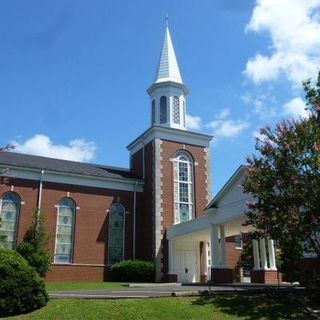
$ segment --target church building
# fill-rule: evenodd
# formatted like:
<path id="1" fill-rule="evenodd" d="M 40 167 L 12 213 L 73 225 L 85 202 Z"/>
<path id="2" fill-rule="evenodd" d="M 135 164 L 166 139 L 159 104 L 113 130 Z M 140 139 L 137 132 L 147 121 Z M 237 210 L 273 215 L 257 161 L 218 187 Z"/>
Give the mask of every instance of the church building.
<path id="1" fill-rule="evenodd" d="M 242 241 L 249 229 L 241 225 L 244 220 L 244 201 L 247 197 L 237 187 L 243 173 L 243 167 L 239 169 L 218 194 L 211 200 L 210 142 L 213 136 L 187 131 L 186 117 L 188 89 L 181 76 L 168 27 L 166 27 L 160 59 L 154 81 L 147 90 L 150 98 L 151 126 L 127 146 L 130 156 L 130 168 L 126 169 L 89 163 L 83 163 L 9 152 L 0 152 L 0 168 L 10 168 L 4 174 L 9 180 L 0 189 L 1 226 L 0 234 L 6 235 L 6 241 L 1 245 L 11 249 L 23 238 L 32 221 L 35 209 L 39 207 L 45 218 L 45 226 L 50 235 L 49 247 L 52 253 L 51 271 L 46 276 L 46 281 L 101 281 L 110 279 L 109 266 L 125 259 L 139 259 L 155 261 L 156 270 L 155 281 L 206 282 L 211 276 L 215 283 L 240 281 L 235 267 L 242 251 Z M 274 282 L 276 272 L 273 240 L 262 240 L 254 244 L 256 277 L 251 278 L 257 282 Z"/>

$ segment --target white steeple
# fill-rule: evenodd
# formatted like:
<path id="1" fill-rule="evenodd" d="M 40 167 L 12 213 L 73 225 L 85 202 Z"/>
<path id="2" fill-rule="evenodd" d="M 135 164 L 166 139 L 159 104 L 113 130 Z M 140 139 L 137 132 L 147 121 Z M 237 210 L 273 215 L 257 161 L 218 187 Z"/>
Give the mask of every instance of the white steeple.
<path id="1" fill-rule="evenodd" d="M 179 69 L 174 50 L 169 30 L 168 25 L 166 25 L 165 35 L 163 44 L 160 58 L 158 67 L 155 78 L 155 82 L 173 81 L 175 82 L 182 83 L 182 80 Z"/>
<path id="2" fill-rule="evenodd" d="M 174 50 L 168 25 L 167 18 L 166 19 L 166 26 L 164 39 L 159 62 L 154 82 L 147 90 L 151 98 L 152 112 L 152 125 L 160 125 L 179 129 L 186 130 L 186 97 L 188 93 L 188 89 L 182 80 L 176 57 Z"/>

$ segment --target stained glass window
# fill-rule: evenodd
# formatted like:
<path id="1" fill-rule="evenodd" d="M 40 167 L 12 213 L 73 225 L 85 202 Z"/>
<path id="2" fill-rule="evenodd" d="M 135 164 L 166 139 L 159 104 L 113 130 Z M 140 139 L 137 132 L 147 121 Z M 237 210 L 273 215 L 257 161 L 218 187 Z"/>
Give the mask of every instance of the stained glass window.
<path id="1" fill-rule="evenodd" d="M 179 97 L 175 96 L 173 98 L 173 119 L 174 123 L 175 123 L 179 124 L 180 122 L 180 110 Z"/>
<path id="2" fill-rule="evenodd" d="M 156 123 L 155 122 L 155 101 L 153 98 L 152 103 L 152 124 Z"/>
<path id="3" fill-rule="evenodd" d="M 162 124 L 167 122 L 167 100 L 166 96 L 161 96 L 160 101 L 160 123 Z"/>
<path id="4" fill-rule="evenodd" d="M 174 159 L 173 163 L 174 189 L 174 199 L 175 203 L 174 207 L 175 219 L 175 223 L 185 222 L 193 218 L 193 162 L 191 157 L 185 152 L 179 152 Z"/>
<path id="5" fill-rule="evenodd" d="M 68 198 L 63 198 L 59 203 L 58 210 L 56 238 L 56 242 L 54 260 L 57 263 L 72 263 L 73 244 L 74 232 L 74 227 L 75 213 L 76 207 L 75 203 L 72 199 Z"/>
<path id="6" fill-rule="evenodd" d="M 3 195 L 1 199 L 0 223 L 0 236 L 4 236 L 3 242 L 0 242 L 0 246 L 8 249 L 12 249 L 16 243 L 17 231 L 17 226 L 20 208 L 20 204 L 21 202 L 19 196 L 15 193 L 11 192 Z"/>
<path id="7" fill-rule="evenodd" d="M 114 203 L 109 212 L 109 230 L 108 253 L 108 264 L 114 264 L 119 262 L 124 259 L 124 242 L 125 220 L 125 210 L 123 206 L 119 203 Z"/>

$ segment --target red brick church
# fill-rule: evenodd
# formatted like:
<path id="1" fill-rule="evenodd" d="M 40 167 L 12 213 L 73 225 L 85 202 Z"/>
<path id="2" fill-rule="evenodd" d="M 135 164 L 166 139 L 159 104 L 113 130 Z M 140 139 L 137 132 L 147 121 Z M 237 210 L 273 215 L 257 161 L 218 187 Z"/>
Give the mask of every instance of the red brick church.
<path id="1" fill-rule="evenodd" d="M 6 241 L 1 245 L 11 248 L 24 237 L 26 231 L 32 221 L 34 209 L 39 207 L 45 216 L 47 230 L 50 234 L 49 246 L 52 253 L 52 265 L 47 277 L 47 281 L 72 280 L 90 280 L 101 281 L 110 279 L 108 266 L 126 259 L 141 259 L 154 261 L 156 266 L 156 281 L 205 282 L 211 275 L 216 282 L 233 282 L 236 276 L 234 269 L 241 253 L 242 245 L 241 234 L 250 231 L 242 226 L 245 197 L 237 187 L 243 173 L 241 167 L 211 202 L 210 146 L 211 136 L 188 131 L 186 127 L 186 115 L 188 88 L 182 80 L 167 26 L 155 80 L 147 90 L 150 97 L 151 126 L 127 146 L 130 154 L 130 168 L 126 169 L 88 163 L 83 163 L 8 152 L 0 152 L 0 168 L 11 167 L 8 172 L 9 182 L 1 187 L 1 222 L 0 233 L 6 235 Z M 254 245 L 256 274 L 251 280 L 259 282 L 274 281 L 276 272 L 273 240 L 262 240 Z"/>

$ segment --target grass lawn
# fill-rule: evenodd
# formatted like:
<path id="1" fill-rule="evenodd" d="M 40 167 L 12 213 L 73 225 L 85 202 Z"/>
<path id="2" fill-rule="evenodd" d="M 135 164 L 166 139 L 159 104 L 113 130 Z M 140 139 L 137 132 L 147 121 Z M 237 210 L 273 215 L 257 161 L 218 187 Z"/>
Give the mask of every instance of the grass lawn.
<path id="1" fill-rule="evenodd" d="M 82 289 L 86 290 L 93 289 L 115 289 L 123 287 L 126 283 L 114 282 L 47 282 L 46 284 L 46 288 L 48 291 L 61 290 L 77 290 Z"/>
<path id="2" fill-rule="evenodd" d="M 300 303 L 306 303 L 310 306 L 315 307 L 316 300 L 316 296 L 305 301 L 306 297 L 302 296 L 295 296 L 276 294 L 270 295 L 250 295 L 246 296 L 242 295 L 206 297 L 185 297 L 129 300 L 92 300 L 70 299 L 58 299 L 49 301 L 47 306 L 32 313 L 15 317 L 5 318 L 6 319 L 15 319 L 20 320 L 24 319 L 35 320 L 86 319 L 159 319 L 171 320 L 181 319 L 185 320 L 190 319 L 200 319 L 229 320 L 237 319 L 254 320 L 263 319 L 267 320 L 296 319 L 306 320 L 315 318 L 310 316 L 306 308 Z"/>

